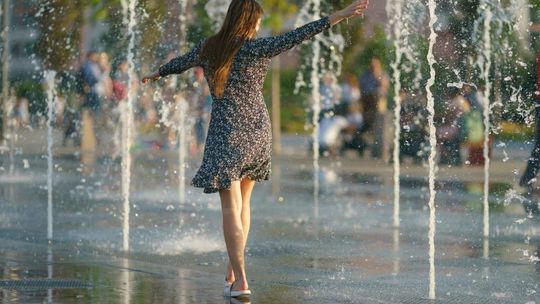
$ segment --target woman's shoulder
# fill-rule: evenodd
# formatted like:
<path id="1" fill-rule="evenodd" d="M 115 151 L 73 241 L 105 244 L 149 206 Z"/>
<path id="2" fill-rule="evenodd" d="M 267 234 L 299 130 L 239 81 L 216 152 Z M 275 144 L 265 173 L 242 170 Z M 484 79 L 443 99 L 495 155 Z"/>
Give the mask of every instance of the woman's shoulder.
<path id="1" fill-rule="evenodd" d="M 207 42 L 209 38 L 202 38 L 200 39 L 194 44 L 194 48 L 198 49 L 202 49 Z"/>
<path id="2" fill-rule="evenodd" d="M 256 37 L 258 38 L 254 38 L 246 39 L 243 43 L 240 49 L 240 53 L 243 55 L 248 56 L 252 55 L 253 56 L 259 58 L 262 52 L 268 48 L 270 46 L 272 37 Z"/>

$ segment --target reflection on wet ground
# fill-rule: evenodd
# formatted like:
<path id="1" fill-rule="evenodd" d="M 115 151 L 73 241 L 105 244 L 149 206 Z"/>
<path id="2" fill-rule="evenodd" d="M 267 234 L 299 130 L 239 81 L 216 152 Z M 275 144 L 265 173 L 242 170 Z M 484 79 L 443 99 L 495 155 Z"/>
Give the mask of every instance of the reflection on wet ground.
<path id="1" fill-rule="evenodd" d="M 15 175 L 1 174 L 0 181 L 1 208 L 0 213 L 0 298 L 4 302 L 29 303 L 230 303 L 221 296 L 223 273 L 226 261 L 221 231 L 220 206 L 217 195 L 203 195 L 199 189 L 188 188 L 187 204 L 179 204 L 175 164 L 173 158 L 156 155 L 139 155 L 134 163 L 130 222 L 130 252 L 122 253 L 122 199 L 120 195 L 120 162 L 106 157 L 98 159 L 90 176 L 74 157 L 55 159 L 54 192 L 54 241 L 49 245 L 46 239 L 46 160 L 40 157 L 18 157 Z M 349 174 L 338 168 L 324 166 L 318 175 L 321 181 L 319 205 L 314 205 L 312 173 L 307 166 L 283 160 L 275 163 L 273 181 L 258 185 L 254 194 L 252 231 L 247 254 L 247 267 L 253 294 L 249 303 L 433 303 L 427 300 L 427 183 L 422 176 L 403 177 L 402 184 L 401 228 L 392 228 L 392 181 L 381 174 Z M 438 303 L 538 303 L 540 227 L 538 220 L 536 194 L 525 196 L 508 184 L 494 182 L 490 199 L 492 236 L 488 241 L 482 238 L 482 183 L 462 182 L 457 178 L 438 182 L 436 253 Z M 189 177 L 198 163 L 194 159 L 187 170 Z"/>

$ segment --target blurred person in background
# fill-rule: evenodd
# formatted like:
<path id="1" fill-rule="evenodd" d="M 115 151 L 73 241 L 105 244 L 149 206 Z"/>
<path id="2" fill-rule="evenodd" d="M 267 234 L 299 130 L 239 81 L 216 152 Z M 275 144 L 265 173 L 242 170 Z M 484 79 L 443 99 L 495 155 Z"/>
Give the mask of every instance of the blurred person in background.
<path id="1" fill-rule="evenodd" d="M 341 154 L 350 149 L 355 150 L 362 156 L 366 145 L 362 137 L 364 133 L 364 117 L 361 110 L 360 99 L 361 93 L 357 77 L 350 73 L 346 73 L 343 77 L 340 87 L 341 87 L 341 99 L 335 110 L 336 115 L 343 116 L 347 121 L 347 125 L 342 128 L 341 133 Z"/>
<path id="2" fill-rule="evenodd" d="M 129 69 L 127 60 L 123 60 L 117 67 L 116 71 L 113 76 L 112 85 L 114 98 L 117 103 L 125 100 L 128 96 L 128 90 L 130 79 L 128 68 Z M 137 84 L 136 80 L 131 82 L 135 86 Z"/>
<path id="3" fill-rule="evenodd" d="M 464 91 L 464 96 L 466 100 L 465 110 L 463 116 L 463 126 L 462 130 L 463 134 L 463 140 L 468 149 L 467 165 L 468 164 L 475 166 L 481 166 L 485 164 L 484 153 L 484 123 L 483 119 L 484 99 L 482 92 L 471 86 L 466 85 L 463 89 Z"/>
<path id="4" fill-rule="evenodd" d="M 540 169 L 540 92 L 540 53 L 538 53 L 536 58 L 537 70 L 536 81 L 537 87 L 536 98 L 534 103 L 535 107 L 535 113 L 536 131 L 535 144 L 531 152 L 531 155 L 528 160 L 526 168 L 520 180 L 520 186 L 527 188 L 528 192 L 532 192 L 533 186 L 537 179 L 538 174 Z M 536 211 L 538 211 L 538 204 L 536 207 Z"/>
<path id="5" fill-rule="evenodd" d="M 101 133 L 95 137 L 99 138 L 106 147 L 110 147 L 109 141 L 114 139 L 107 135 L 114 129 L 115 125 L 113 122 L 113 112 L 116 107 L 114 92 L 114 85 L 112 77 L 112 66 L 110 62 L 109 55 L 102 51 L 99 55 L 98 64 L 101 71 L 101 77 L 97 85 L 97 89 L 101 103 L 100 115 L 95 118 L 96 125 L 95 126 L 96 131 Z"/>
<path id="6" fill-rule="evenodd" d="M 84 100 L 82 106 L 83 109 L 89 109 L 96 113 L 100 111 L 101 104 L 100 97 L 100 90 L 99 85 L 102 77 L 102 73 L 101 69 L 99 65 L 99 54 L 94 51 L 90 51 L 87 56 L 87 60 L 83 64 L 81 68 L 80 75 L 81 79 L 82 93 L 84 96 Z"/>
<path id="7" fill-rule="evenodd" d="M 103 101 L 105 106 L 109 108 L 110 104 L 109 101 L 111 101 L 113 97 L 113 81 L 111 77 L 112 67 L 109 61 L 109 57 L 107 53 L 101 52 L 99 56 L 98 64 L 101 72 L 101 75 L 97 84 L 97 91 L 101 100 Z"/>
<path id="8" fill-rule="evenodd" d="M 334 75 L 330 71 L 324 74 L 320 87 L 321 105 L 321 115 L 320 119 L 326 117 L 333 116 L 335 108 L 339 103 L 341 98 L 341 89 L 336 80 Z"/>
<path id="9" fill-rule="evenodd" d="M 342 136 L 343 140 L 342 151 L 343 152 L 348 149 L 354 150 L 361 156 L 363 155 L 365 148 L 365 144 L 363 136 L 365 129 L 364 117 L 361 111 L 361 107 L 359 102 L 358 100 L 352 101 L 347 105 L 346 111 L 343 115 L 348 123 L 345 126 L 342 130 Z"/>
<path id="10" fill-rule="evenodd" d="M 319 153 L 324 156 L 337 156 L 337 152 L 338 152 L 342 143 L 340 140 L 340 136 L 343 129 L 347 127 L 348 123 L 346 118 L 340 115 L 332 115 L 332 116 L 323 118 L 320 122 L 318 138 L 319 142 Z"/>
<path id="11" fill-rule="evenodd" d="M 400 141 L 400 162 L 406 157 L 410 157 L 415 164 L 420 164 L 425 160 L 427 155 L 426 151 L 428 135 L 426 131 L 428 113 L 425 108 L 426 103 L 424 96 L 413 94 L 404 89 L 402 89 L 400 93 L 400 97 L 402 104 L 401 119 L 400 117 L 402 131 Z"/>
<path id="12" fill-rule="evenodd" d="M 462 165 L 461 152 L 462 135 L 461 130 L 463 121 L 462 117 L 465 110 L 466 112 L 467 102 L 461 94 L 459 88 L 449 87 L 447 90 L 447 96 L 448 100 L 446 108 L 442 117 L 440 117 L 441 124 L 437 129 L 437 136 L 440 152 L 440 158 L 439 162 L 441 165 L 458 166 Z"/>
<path id="13" fill-rule="evenodd" d="M 23 96 L 19 96 L 21 97 L 16 97 L 16 103 L 14 109 L 13 109 L 15 117 L 16 122 L 16 126 L 14 127 L 25 127 L 29 126 L 30 118 L 29 107 L 30 103 L 27 97 Z"/>
<path id="14" fill-rule="evenodd" d="M 341 104 L 346 104 L 348 105 L 354 102 L 359 101 L 361 93 L 357 78 L 351 73 L 347 73 L 343 78 L 341 85 Z"/>
<path id="15" fill-rule="evenodd" d="M 341 116 L 335 116 L 336 106 L 339 104 L 341 95 L 340 88 L 337 83 L 333 74 L 327 71 L 323 77 L 320 87 L 321 105 L 321 111 L 319 117 L 319 132 L 318 136 L 320 147 L 319 151 L 321 155 L 336 155 L 339 147 L 339 136 L 342 129 L 346 124 L 346 120 Z"/>
<path id="16" fill-rule="evenodd" d="M 59 73 L 60 84 L 58 88 L 58 92 L 60 95 L 64 95 L 66 101 L 61 121 L 63 129 L 63 134 L 62 145 L 67 146 L 69 142 L 74 146 L 79 146 L 80 142 L 81 120 L 80 109 L 85 98 L 83 90 L 83 81 L 81 75 L 81 71 L 79 67 L 80 63 L 78 60 L 74 60 L 69 68 Z"/>
<path id="17" fill-rule="evenodd" d="M 342 81 L 340 85 L 340 91 L 341 91 L 339 104 L 335 107 L 335 111 L 341 113 L 347 113 L 351 104 L 359 101 L 361 95 L 360 90 L 358 83 L 358 79 L 351 73 L 346 73 L 343 77 Z"/>
<path id="18" fill-rule="evenodd" d="M 371 153 L 372 157 L 379 158 L 383 157 L 386 151 L 385 142 L 385 117 L 387 110 L 387 97 L 389 85 L 389 78 L 383 67 L 381 60 L 377 57 L 372 57 L 369 70 L 360 76 L 359 84 L 361 92 L 361 102 L 363 115 L 364 115 L 366 131 L 370 134 L 372 145 Z"/>
<path id="19" fill-rule="evenodd" d="M 193 109 L 195 120 L 194 124 L 195 138 L 193 153 L 201 153 L 204 149 L 204 145 L 210 117 L 212 104 L 212 98 L 210 92 L 210 90 L 204 77 L 204 70 L 197 66 L 194 70 L 194 80 L 192 84 L 193 95 L 192 99 L 194 103 L 191 106 Z"/>

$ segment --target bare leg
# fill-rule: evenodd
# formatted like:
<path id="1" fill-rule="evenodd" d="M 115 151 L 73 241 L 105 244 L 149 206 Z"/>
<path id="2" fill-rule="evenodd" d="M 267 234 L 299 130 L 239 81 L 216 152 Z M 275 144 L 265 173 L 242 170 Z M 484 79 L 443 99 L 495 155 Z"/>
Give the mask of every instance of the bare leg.
<path id="1" fill-rule="evenodd" d="M 244 249 L 245 249 L 247 242 L 250 229 L 251 220 L 251 216 L 250 205 L 251 196 L 255 183 L 256 182 L 246 178 L 241 181 L 241 187 L 242 203 L 243 201 L 242 207 L 241 216 L 244 233 Z"/>
<path id="2" fill-rule="evenodd" d="M 241 217 L 244 234 L 244 243 L 243 247 L 245 253 L 245 248 L 247 243 L 251 220 L 250 217 L 250 202 L 251 196 L 255 183 L 256 182 L 246 178 L 240 182 L 242 199 L 242 204 Z M 230 261 L 228 264 L 226 278 L 227 282 L 235 282 L 235 276 Z"/>
<path id="3" fill-rule="evenodd" d="M 244 256 L 244 248 L 245 244 L 241 213 L 242 213 L 242 201 L 241 184 L 239 180 L 232 183 L 230 190 L 221 190 L 220 195 L 222 207 L 224 236 L 230 263 L 232 267 L 235 279 L 235 284 L 233 290 L 241 290 L 248 289 L 248 285 L 245 271 Z"/>

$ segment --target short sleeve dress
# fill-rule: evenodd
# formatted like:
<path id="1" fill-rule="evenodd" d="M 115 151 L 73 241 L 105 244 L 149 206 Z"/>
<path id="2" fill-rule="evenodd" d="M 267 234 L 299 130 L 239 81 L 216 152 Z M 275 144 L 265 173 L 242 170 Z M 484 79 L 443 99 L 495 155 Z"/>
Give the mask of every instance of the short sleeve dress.
<path id="1" fill-rule="evenodd" d="M 330 18 L 326 17 L 307 24 L 292 31 L 279 36 L 247 40 L 235 56 L 233 63 L 223 95 L 219 98 L 214 95 L 214 89 L 210 83 L 213 100 L 211 116 L 202 163 L 192 182 L 193 186 L 203 188 L 205 193 L 214 193 L 224 189 L 230 189 L 232 182 L 248 178 L 255 181 L 269 180 L 271 168 L 271 143 L 272 137 L 270 120 L 262 92 L 264 79 L 267 73 L 271 58 L 330 28 Z M 205 78 L 209 78 L 209 63 L 199 57 L 204 41 L 184 55 L 176 58 L 159 68 L 160 77 L 172 74 L 179 74 L 192 67 L 199 66 L 205 70 Z"/>

